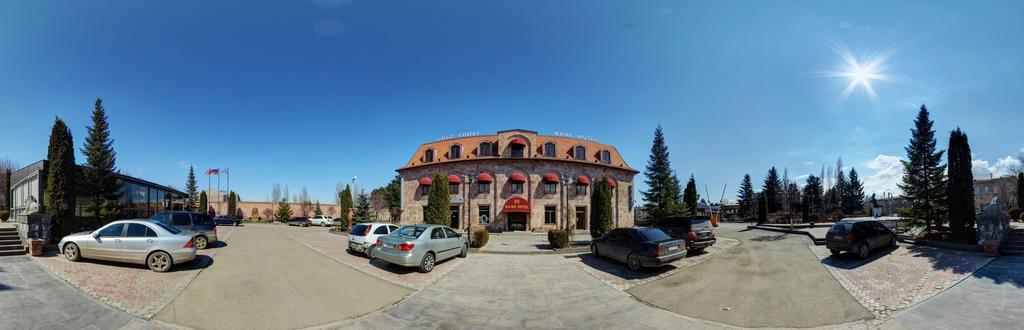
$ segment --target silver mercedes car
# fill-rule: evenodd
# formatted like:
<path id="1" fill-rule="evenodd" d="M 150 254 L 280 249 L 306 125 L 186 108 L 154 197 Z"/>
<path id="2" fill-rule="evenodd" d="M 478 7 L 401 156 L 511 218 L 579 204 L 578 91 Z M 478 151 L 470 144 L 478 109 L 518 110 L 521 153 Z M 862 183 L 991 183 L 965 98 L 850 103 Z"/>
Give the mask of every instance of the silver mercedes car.
<path id="1" fill-rule="evenodd" d="M 167 272 L 173 265 L 195 260 L 197 250 L 194 244 L 193 236 L 161 223 L 144 220 L 120 220 L 111 223 L 95 231 L 72 234 L 65 237 L 59 242 L 58 247 L 69 261 L 77 261 L 83 258 L 142 264 L 157 272 Z"/>
<path id="2" fill-rule="evenodd" d="M 466 237 L 447 226 L 422 224 L 404 226 L 380 238 L 373 251 L 372 256 L 392 264 L 407 267 L 417 267 L 420 272 L 426 273 L 431 271 L 437 262 L 456 257 L 467 257 L 469 245 Z"/>

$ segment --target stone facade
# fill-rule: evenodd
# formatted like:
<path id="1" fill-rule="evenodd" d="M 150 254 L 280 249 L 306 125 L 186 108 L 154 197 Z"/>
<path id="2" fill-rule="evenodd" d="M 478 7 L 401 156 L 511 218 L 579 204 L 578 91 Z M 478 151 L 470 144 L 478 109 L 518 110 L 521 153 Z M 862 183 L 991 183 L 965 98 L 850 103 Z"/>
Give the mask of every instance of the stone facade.
<path id="1" fill-rule="evenodd" d="M 439 172 L 456 177 L 446 182 L 431 182 L 430 185 L 449 184 L 452 189 L 453 228 L 464 229 L 471 225 L 482 225 L 493 231 L 524 230 L 539 231 L 571 225 L 581 230 L 589 228 L 590 200 L 594 181 L 606 177 L 615 182 L 612 196 L 613 222 L 616 227 L 630 227 L 634 225 L 633 181 L 637 171 L 627 165 L 613 147 L 599 143 L 563 137 L 543 136 L 531 131 L 511 130 L 488 136 L 478 136 L 446 140 L 422 145 L 406 166 L 397 170 L 402 178 L 402 206 L 401 223 L 423 223 L 423 210 L 427 203 L 428 191 L 420 181 L 425 178 L 429 179 Z M 506 203 L 517 198 L 525 199 L 529 205 L 529 212 L 505 212 Z M 522 192 L 513 192 L 516 175 L 523 175 Z M 426 155 L 427 150 L 433 150 L 433 160 Z M 583 147 L 585 151 L 577 153 L 577 147 Z M 513 223 L 522 224 L 522 227 L 513 227 Z M 488 176 L 493 181 L 485 185 Z M 462 150 L 451 150 L 456 145 Z"/>
<path id="2" fill-rule="evenodd" d="M 997 204 L 1005 209 L 1010 207 L 1019 205 L 1016 199 L 1016 190 L 1017 180 L 1016 176 L 1005 176 L 1007 177 L 984 179 L 977 179 L 974 181 L 975 197 L 975 208 L 980 211 L 995 198 L 997 198 Z"/>

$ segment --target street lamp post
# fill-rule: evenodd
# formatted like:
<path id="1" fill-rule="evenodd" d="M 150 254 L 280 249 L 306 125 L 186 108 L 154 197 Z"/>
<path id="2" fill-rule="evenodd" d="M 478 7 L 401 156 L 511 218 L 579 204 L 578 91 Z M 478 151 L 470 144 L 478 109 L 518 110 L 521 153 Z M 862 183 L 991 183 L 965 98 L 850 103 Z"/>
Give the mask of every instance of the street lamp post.
<path id="1" fill-rule="evenodd" d="M 561 188 L 563 201 L 562 208 L 563 229 L 568 230 L 570 229 L 568 211 L 569 208 L 568 203 L 568 188 L 571 182 L 571 177 L 563 173 L 560 178 Z"/>

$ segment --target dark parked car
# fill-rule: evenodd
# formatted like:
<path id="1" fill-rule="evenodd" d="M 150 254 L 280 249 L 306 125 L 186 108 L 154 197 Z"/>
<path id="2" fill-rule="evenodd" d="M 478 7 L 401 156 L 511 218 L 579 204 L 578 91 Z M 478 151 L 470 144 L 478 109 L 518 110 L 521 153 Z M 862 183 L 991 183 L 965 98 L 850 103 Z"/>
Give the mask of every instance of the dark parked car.
<path id="1" fill-rule="evenodd" d="M 866 258 L 873 249 L 886 246 L 895 247 L 897 244 L 897 238 L 895 233 L 878 221 L 872 220 L 843 220 L 833 225 L 828 231 L 825 244 L 834 257 L 845 251 L 855 252 L 859 258 Z"/>
<path id="2" fill-rule="evenodd" d="M 196 248 L 201 249 L 207 248 L 209 244 L 218 241 L 217 235 L 216 224 L 209 214 L 197 212 L 172 211 L 174 212 L 165 212 L 154 215 L 148 220 L 170 226 L 182 231 L 193 235 Z"/>
<path id="3" fill-rule="evenodd" d="M 694 252 L 702 251 L 716 243 L 716 232 L 709 217 L 699 216 L 677 216 L 657 220 L 653 226 L 660 229 L 673 238 L 684 239 L 688 250 Z"/>
<path id="4" fill-rule="evenodd" d="M 240 219 L 231 219 L 229 216 L 225 215 L 222 215 L 215 217 L 214 220 L 217 224 L 225 224 L 229 225 L 238 226 L 240 222 Z"/>
<path id="5" fill-rule="evenodd" d="M 591 252 L 596 257 L 607 257 L 625 263 L 629 269 L 636 271 L 644 267 L 658 267 L 675 261 L 684 258 L 687 253 L 685 240 L 677 239 L 671 237 L 661 230 L 656 228 L 619 228 L 613 230 L 603 237 L 593 240 L 591 244 Z"/>
<path id="6" fill-rule="evenodd" d="M 290 226 L 308 227 L 311 225 L 311 221 L 308 218 L 304 217 L 296 217 L 288 220 L 287 224 Z"/>

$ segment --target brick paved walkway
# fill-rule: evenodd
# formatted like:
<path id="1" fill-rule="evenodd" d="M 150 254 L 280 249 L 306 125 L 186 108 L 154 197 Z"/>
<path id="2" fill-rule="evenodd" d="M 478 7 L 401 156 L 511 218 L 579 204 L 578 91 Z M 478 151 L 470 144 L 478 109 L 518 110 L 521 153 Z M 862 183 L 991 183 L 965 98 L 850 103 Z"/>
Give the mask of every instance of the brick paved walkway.
<path id="1" fill-rule="evenodd" d="M 960 282 L 994 259 L 983 254 L 912 245 L 901 244 L 897 249 L 883 248 L 875 250 L 869 258 L 861 260 L 847 253 L 833 258 L 825 246 L 810 246 L 810 248 L 832 274 L 850 293 L 859 302 L 881 320 L 888 318 L 894 313 L 914 305 Z"/>
<path id="2" fill-rule="evenodd" d="M 663 267 L 652 269 L 644 269 L 638 272 L 630 271 L 623 263 L 604 257 L 595 257 L 589 253 L 581 254 L 572 260 L 576 262 L 577 266 L 601 281 L 619 290 L 627 290 L 638 285 L 669 276 L 694 266 L 722 252 L 739 245 L 739 241 L 727 238 L 719 238 L 716 244 L 701 253 L 691 254 L 684 258 Z"/>
<path id="3" fill-rule="evenodd" d="M 424 274 L 417 272 L 415 268 L 406 268 L 390 265 L 382 260 L 371 260 L 360 254 L 347 252 L 347 236 L 329 233 L 326 229 L 312 228 L 302 228 L 307 230 L 288 231 L 286 235 L 310 248 L 359 271 L 405 287 L 420 290 L 441 278 L 463 263 L 465 259 L 461 258 L 454 258 L 437 264 L 432 272 Z"/>
<path id="4" fill-rule="evenodd" d="M 39 264 L 70 284 L 117 309 L 142 318 L 150 318 L 177 296 L 201 270 L 213 262 L 212 258 L 226 243 L 216 242 L 211 249 L 200 250 L 195 261 L 174 266 L 169 272 L 163 273 L 154 272 L 144 265 L 140 265 L 93 260 L 84 260 L 77 262 L 70 262 L 56 251 L 50 251 L 41 257 L 33 258 Z M 218 237 L 223 241 L 229 239 L 234 227 L 220 226 L 218 230 Z"/>

